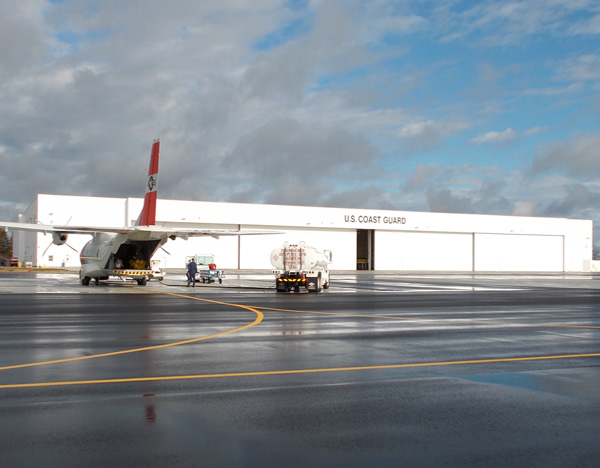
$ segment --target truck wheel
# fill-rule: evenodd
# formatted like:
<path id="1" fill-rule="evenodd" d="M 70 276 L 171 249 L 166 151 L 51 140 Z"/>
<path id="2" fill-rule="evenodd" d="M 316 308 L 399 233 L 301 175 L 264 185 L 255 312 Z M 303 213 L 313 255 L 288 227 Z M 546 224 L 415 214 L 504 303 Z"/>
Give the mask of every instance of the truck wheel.
<path id="1" fill-rule="evenodd" d="M 147 280 L 145 277 L 137 280 L 138 284 L 138 285 L 143 286 L 145 286 L 147 284 Z"/>
<path id="2" fill-rule="evenodd" d="M 86 276 L 81 279 L 81 284 L 84 286 L 89 286 L 91 278 Z"/>
<path id="3" fill-rule="evenodd" d="M 330 285 L 329 281 L 323 284 L 323 289 L 329 289 Z"/>

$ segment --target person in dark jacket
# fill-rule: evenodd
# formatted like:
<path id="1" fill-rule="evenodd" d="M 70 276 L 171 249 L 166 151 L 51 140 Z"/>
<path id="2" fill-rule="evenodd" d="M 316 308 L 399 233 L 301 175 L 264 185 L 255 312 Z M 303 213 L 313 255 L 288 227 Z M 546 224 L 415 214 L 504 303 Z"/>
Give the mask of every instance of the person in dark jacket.
<path id="1" fill-rule="evenodd" d="M 195 281 L 196 283 L 195 277 L 198 270 L 197 269 L 197 265 L 193 258 L 192 260 L 189 261 L 187 268 L 187 287 L 189 287 L 191 282 L 192 283 L 192 287 L 195 287 Z"/>

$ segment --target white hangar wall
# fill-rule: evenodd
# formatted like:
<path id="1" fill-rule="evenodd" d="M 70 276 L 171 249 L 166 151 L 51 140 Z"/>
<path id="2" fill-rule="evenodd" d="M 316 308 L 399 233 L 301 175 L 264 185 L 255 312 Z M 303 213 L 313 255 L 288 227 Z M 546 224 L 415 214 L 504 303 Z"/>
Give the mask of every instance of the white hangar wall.
<path id="1" fill-rule="evenodd" d="M 400 230 L 383 232 L 378 229 L 375 233 L 375 269 L 429 270 L 438 271 L 536 271 L 542 272 L 583 271 L 591 258 L 593 224 L 591 220 L 578 220 L 559 218 L 545 218 L 434 213 L 405 213 L 407 221 Z"/>
<path id="2" fill-rule="evenodd" d="M 122 226 L 126 225 L 125 211 L 127 200 L 116 198 L 65 196 L 39 194 L 24 213 L 19 216 L 19 222 L 74 226 L 89 225 L 107 227 Z M 15 231 L 15 250 L 20 262 L 31 262 L 35 266 L 80 266 L 79 253 L 85 244 L 92 238 L 88 235 L 69 235 L 67 242 L 68 246 L 57 246 L 52 243 L 52 236 L 48 234 L 19 231 Z"/>
<path id="3" fill-rule="evenodd" d="M 395 232 L 377 231 L 375 239 L 376 247 L 375 265 L 377 269 L 388 270 L 472 271 L 508 271 L 517 272 L 530 271 L 563 272 L 564 236 L 531 235 L 430 233 L 422 232 Z"/>
<path id="4" fill-rule="evenodd" d="M 472 271 L 473 261 L 472 234 L 412 232 L 375 231 L 375 257 L 374 264 L 377 269 L 386 270 L 413 270 L 436 271 Z"/>
<path id="5" fill-rule="evenodd" d="M 474 236 L 475 254 L 475 271 L 537 271 L 560 272 L 564 271 L 564 236 L 524 235 L 507 235 L 479 234 Z"/>
<path id="6" fill-rule="evenodd" d="M 332 270 L 355 270 L 362 254 L 356 253 L 364 246 L 359 237 L 368 238 L 368 268 L 378 270 L 448 271 L 586 271 L 592 261 L 592 220 L 391 211 L 377 210 L 166 200 L 159 200 L 157 206 L 157 224 L 183 228 L 256 229 L 283 231 L 277 234 L 253 236 L 204 237 L 170 241 L 154 255 L 164 268 L 184 268 L 186 256 L 198 254 L 214 254 L 219 267 L 225 269 L 271 269 L 270 252 L 284 242 L 296 243 L 301 241 L 333 252 Z M 143 200 L 135 198 L 110 198 L 39 195 L 21 217 L 19 221 L 66 225 L 122 226 L 134 223 L 141 211 Z M 16 248 L 20 261 L 30 261 L 37 266 L 79 266 L 79 250 L 91 239 L 89 235 L 70 235 L 67 243 L 73 248 L 51 244 L 51 235 L 16 232 Z"/>

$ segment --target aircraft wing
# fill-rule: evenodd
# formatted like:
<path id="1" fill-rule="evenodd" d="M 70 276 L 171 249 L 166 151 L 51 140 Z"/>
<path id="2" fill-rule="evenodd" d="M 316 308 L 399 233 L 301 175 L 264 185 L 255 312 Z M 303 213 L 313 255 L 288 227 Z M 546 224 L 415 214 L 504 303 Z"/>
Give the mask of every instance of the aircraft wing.
<path id="1" fill-rule="evenodd" d="M 125 228 L 129 234 L 140 233 L 149 233 L 153 235 L 153 237 L 168 237 L 172 236 L 179 237 L 186 239 L 189 237 L 209 236 L 217 238 L 221 236 L 250 235 L 255 235 L 278 234 L 282 231 L 268 230 L 238 230 L 216 229 L 209 229 L 195 228 L 185 229 L 154 225 L 152 226 L 133 226 Z M 115 232 L 125 233 L 122 229 L 121 231 L 110 231 Z"/>
<path id="2" fill-rule="evenodd" d="M 149 234 L 155 238 L 172 236 L 179 237 L 186 239 L 190 237 L 209 236 L 217 238 L 221 236 L 246 235 L 254 235 L 277 234 L 281 231 L 239 230 L 213 229 L 203 229 L 199 228 L 187 229 L 173 228 L 155 225 L 149 226 L 139 226 L 117 227 L 96 226 L 52 225 L 24 223 L 6 222 L 0 221 L 0 227 L 4 227 L 8 229 L 48 233 L 77 234 L 112 233 L 125 235 L 136 234 Z"/>
<path id="3" fill-rule="evenodd" d="M 111 227 L 89 226 L 70 226 L 50 225 L 40 224 L 24 223 L 6 222 L 0 221 L 0 227 L 4 227 L 8 229 L 14 230 L 29 231 L 47 233 L 83 234 L 93 234 L 97 232 L 124 233 L 123 234 L 130 232 L 130 228 L 125 227 L 115 228 Z"/>

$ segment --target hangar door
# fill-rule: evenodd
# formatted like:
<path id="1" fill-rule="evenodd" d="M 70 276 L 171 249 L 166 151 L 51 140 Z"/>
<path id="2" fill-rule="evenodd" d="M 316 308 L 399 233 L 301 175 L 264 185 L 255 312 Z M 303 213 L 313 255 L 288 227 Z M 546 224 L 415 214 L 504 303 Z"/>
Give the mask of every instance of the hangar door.
<path id="1" fill-rule="evenodd" d="M 474 246 L 475 258 L 474 267 L 475 271 L 537 271 L 560 272 L 564 271 L 564 236 L 555 236 L 502 234 L 476 234 L 474 238 Z"/>
<path id="2" fill-rule="evenodd" d="M 446 271 L 471 271 L 473 267 L 473 235 L 469 233 L 442 233 L 381 231 L 376 231 L 377 241 L 375 252 L 375 264 L 378 270 Z"/>
<path id="3" fill-rule="evenodd" d="M 357 230 L 357 243 L 356 266 L 356 270 L 374 270 L 374 251 L 375 247 L 374 230 Z"/>

